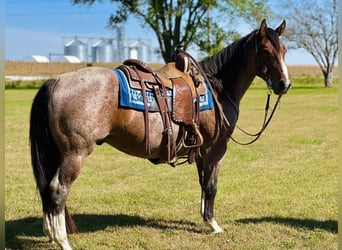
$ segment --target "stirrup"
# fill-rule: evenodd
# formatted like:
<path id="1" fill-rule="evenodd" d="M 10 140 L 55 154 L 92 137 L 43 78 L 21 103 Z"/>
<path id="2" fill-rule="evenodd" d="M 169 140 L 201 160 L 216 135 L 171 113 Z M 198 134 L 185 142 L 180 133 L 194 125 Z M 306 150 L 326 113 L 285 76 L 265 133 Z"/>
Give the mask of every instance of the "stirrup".
<path id="1" fill-rule="evenodd" d="M 184 148 L 189 149 L 198 147 L 202 146 L 204 141 L 203 142 L 203 137 L 200 132 L 199 129 L 198 125 L 194 122 L 192 125 L 192 127 L 199 142 L 197 144 L 193 145 L 186 145 L 185 141 L 187 136 L 187 132 L 183 141 L 183 144 Z"/>

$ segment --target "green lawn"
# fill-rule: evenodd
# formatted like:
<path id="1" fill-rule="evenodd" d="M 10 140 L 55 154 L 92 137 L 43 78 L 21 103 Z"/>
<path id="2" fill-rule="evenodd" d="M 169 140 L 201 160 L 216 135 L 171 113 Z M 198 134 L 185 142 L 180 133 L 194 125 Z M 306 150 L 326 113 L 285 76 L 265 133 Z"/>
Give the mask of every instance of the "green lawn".
<path id="1" fill-rule="evenodd" d="M 270 126 L 255 144 L 248 146 L 241 146 L 229 141 L 229 150 L 220 172 L 215 210 L 217 220 L 224 230 L 222 234 L 212 235 L 203 222 L 199 213 L 200 192 L 195 165 L 182 165 L 174 169 L 166 165 L 152 165 L 148 161 L 128 156 L 106 145 L 97 148 L 88 159 L 82 173 L 73 186 L 67 204 L 79 228 L 79 234 L 69 235 L 69 242 L 76 249 L 337 249 L 337 87 L 326 89 L 317 84 L 302 84 L 294 82 L 294 86 L 288 95 L 284 96 Z M 29 142 L 28 138 L 30 106 L 36 90 L 5 90 L 5 108 L 6 184 L 5 188 L 6 214 L 6 248 L 11 249 L 59 249 L 50 243 L 42 231 L 41 208 L 38 192 L 36 190 L 30 163 Z M 267 92 L 264 85 L 254 84 L 243 99 L 239 122 L 240 126 L 253 132 L 257 131 L 261 125 Z M 242 141 L 248 141 L 247 137 L 236 131 L 233 137 Z"/>

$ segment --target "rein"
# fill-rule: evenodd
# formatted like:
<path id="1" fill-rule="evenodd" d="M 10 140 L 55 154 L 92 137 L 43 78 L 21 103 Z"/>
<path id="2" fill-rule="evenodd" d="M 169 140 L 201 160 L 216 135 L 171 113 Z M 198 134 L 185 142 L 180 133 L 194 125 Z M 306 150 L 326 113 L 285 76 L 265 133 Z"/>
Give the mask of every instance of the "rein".
<path id="1" fill-rule="evenodd" d="M 237 125 L 236 126 L 239 130 L 247 135 L 255 138 L 250 141 L 245 143 L 237 141 L 236 139 L 231 136 L 230 137 L 234 142 L 240 145 L 249 145 L 257 141 L 269 124 L 277 108 L 279 103 L 280 103 L 281 95 L 279 95 L 277 99 L 274 107 L 269 117 L 268 116 L 268 112 L 270 108 L 269 104 L 270 102 L 270 97 L 271 93 L 268 93 L 265 108 L 265 112 L 263 124 L 259 132 L 258 132 L 254 134 L 248 132 L 241 128 Z"/>
<path id="2" fill-rule="evenodd" d="M 283 95 L 279 95 L 277 99 L 274 107 L 269 117 L 268 116 L 268 112 L 270 108 L 270 99 L 272 84 L 272 83 L 269 78 L 267 81 L 268 89 L 269 87 L 270 91 L 267 96 L 267 99 L 265 107 L 265 112 L 263 124 L 259 132 L 254 134 L 248 132 L 241 128 L 237 125 L 234 126 L 239 129 L 239 130 L 247 135 L 255 138 L 248 142 L 244 143 L 245 142 L 240 142 L 238 141 L 230 135 L 230 138 L 236 143 L 240 145 L 249 145 L 257 141 L 265 130 L 269 124 L 280 102 L 281 96 Z M 228 127 L 232 127 L 227 117 L 223 111 L 221 106 L 218 101 L 217 97 L 213 88 L 211 82 L 213 82 L 208 79 L 207 75 L 199 64 L 196 59 L 195 59 L 188 53 L 184 51 L 181 52 L 184 53 L 192 60 L 194 64 L 198 69 L 200 73 L 208 84 L 210 90 L 213 94 L 213 97 L 221 116 L 225 123 Z M 263 64 L 264 68 L 264 73 L 267 73 L 268 70 L 266 65 L 259 59 L 262 64 Z M 257 44 L 256 47 L 256 53 L 258 54 L 259 50 Z M 228 99 L 232 104 L 234 107 L 234 104 L 232 100 L 228 97 Z"/>

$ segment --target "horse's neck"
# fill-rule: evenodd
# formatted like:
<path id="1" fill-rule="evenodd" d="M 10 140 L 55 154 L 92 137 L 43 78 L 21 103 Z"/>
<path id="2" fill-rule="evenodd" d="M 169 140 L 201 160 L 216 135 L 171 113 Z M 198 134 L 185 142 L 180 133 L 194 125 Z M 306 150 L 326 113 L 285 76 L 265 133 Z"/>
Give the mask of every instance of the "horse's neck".
<path id="1" fill-rule="evenodd" d="M 245 64 L 239 68 L 234 72 L 233 71 L 234 76 L 232 76 L 232 78 L 227 80 L 224 84 L 225 85 L 232 86 L 230 87 L 229 87 L 224 90 L 225 94 L 227 94 L 233 96 L 237 103 L 238 104 L 239 104 L 242 98 L 250 86 L 256 75 L 253 67 L 248 69 L 248 62 L 245 63 L 247 64 Z"/>
<path id="2" fill-rule="evenodd" d="M 255 58 L 249 53 L 245 53 L 243 57 L 239 60 L 238 64 L 234 64 L 234 62 L 230 62 L 225 65 L 222 69 L 223 72 L 220 74 L 222 78 L 218 80 L 221 81 L 223 86 L 223 90 L 220 94 L 228 97 L 236 102 L 235 104 L 238 108 L 239 103 L 254 79 L 256 75 L 254 61 L 255 63 Z"/>
<path id="3" fill-rule="evenodd" d="M 222 84 L 222 91 L 217 95 L 226 95 L 231 98 L 235 100 L 237 105 L 241 102 L 240 101 L 249 87 L 256 75 L 255 69 L 256 57 L 254 51 L 254 44 L 251 38 L 252 33 L 239 41 L 223 50 L 216 56 L 207 59 L 203 62 L 205 70 L 208 65 L 215 65 L 218 67 L 214 69 L 210 68 L 212 70 L 208 72 Z"/>
<path id="4" fill-rule="evenodd" d="M 222 92 L 219 95 L 219 99 L 222 107 L 226 107 L 224 112 L 226 116 L 230 117 L 230 122 L 234 123 L 237 121 L 239 114 L 239 110 L 240 102 L 242 98 L 246 92 L 254 78 L 256 75 L 249 72 L 247 73 L 240 69 L 234 72 L 234 77 L 228 81 L 223 84 L 227 84 L 225 85 L 231 84 L 235 88 L 224 88 Z"/>

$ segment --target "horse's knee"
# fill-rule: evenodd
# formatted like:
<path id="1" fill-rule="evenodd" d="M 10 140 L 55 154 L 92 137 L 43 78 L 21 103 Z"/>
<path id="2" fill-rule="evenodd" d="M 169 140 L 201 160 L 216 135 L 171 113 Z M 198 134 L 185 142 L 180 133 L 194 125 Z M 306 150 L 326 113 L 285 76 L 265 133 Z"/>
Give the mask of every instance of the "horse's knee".
<path id="1" fill-rule="evenodd" d="M 217 190 L 217 183 L 213 181 L 210 181 L 205 188 L 205 191 L 208 198 L 214 198 L 216 196 Z"/>

